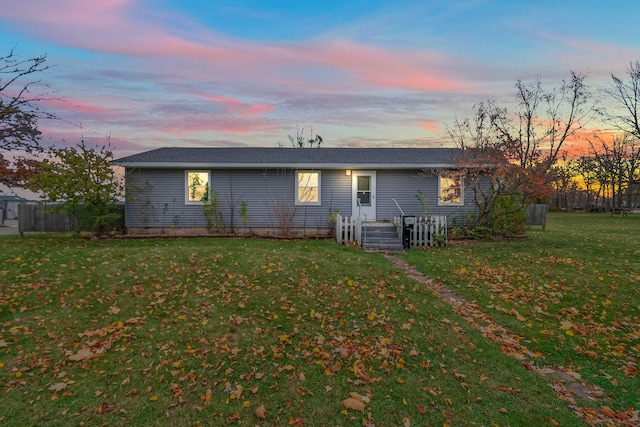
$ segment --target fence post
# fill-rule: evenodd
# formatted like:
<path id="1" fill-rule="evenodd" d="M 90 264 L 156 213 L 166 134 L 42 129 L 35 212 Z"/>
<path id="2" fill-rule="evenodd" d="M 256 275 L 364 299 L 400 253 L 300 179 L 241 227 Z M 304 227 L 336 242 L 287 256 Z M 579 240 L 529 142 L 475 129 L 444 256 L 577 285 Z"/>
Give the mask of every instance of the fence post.
<path id="1" fill-rule="evenodd" d="M 21 237 L 24 237 L 24 224 L 26 224 L 28 212 L 27 210 L 27 206 L 26 202 L 20 202 L 18 208 L 18 225 L 19 233 Z"/>
<path id="2" fill-rule="evenodd" d="M 532 204 L 527 207 L 525 225 L 538 225 L 542 226 L 542 230 L 545 231 L 546 225 L 546 216 L 547 208 L 545 204 Z"/>

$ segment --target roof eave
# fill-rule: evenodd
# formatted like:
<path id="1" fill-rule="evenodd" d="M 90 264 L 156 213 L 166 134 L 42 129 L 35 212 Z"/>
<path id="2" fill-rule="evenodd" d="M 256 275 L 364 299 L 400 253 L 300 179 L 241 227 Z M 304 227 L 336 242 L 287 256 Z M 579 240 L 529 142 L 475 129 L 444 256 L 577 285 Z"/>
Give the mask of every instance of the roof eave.
<path id="1" fill-rule="evenodd" d="M 452 168 L 457 166 L 452 163 L 407 164 L 379 163 L 202 163 L 180 162 L 140 162 L 112 161 L 113 165 L 129 168 L 138 168 L 187 169 L 202 168 L 219 169 L 269 169 L 284 168 L 299 169 L 303 168 L 326 169 L 412 169 L 437 168 Z"/>

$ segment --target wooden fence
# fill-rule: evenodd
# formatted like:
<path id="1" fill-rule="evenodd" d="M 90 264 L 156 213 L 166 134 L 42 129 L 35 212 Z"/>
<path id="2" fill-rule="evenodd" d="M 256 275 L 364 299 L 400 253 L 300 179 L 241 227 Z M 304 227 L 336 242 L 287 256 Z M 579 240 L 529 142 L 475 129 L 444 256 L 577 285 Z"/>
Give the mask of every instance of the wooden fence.
<path id="1" fill-rule="evenodd" d="M 356 242 L 359 247 L 362 243 L 362 220 L 358 218 L 342 216 L 338 214 L 336 217 L 336 240 L 338 244 L 346 244 L 352 242 Z"/>
<path id="2" fill-rule="evenodd" d="M 544 231 L 546 227 L 546 220 L 547 206 L 544 204 L 532 204 L 527 207 L 526 215 L 526 219 L 525 221 L 526 225 L 538 225 L 542 226 L 542 230 Z"/>
<path id="3" fill-rule="evenodd" d="M 19 231 L 21 235 L 25 232 L 65 232 L 80 231 L 79 220 L 65 211 L 53 212 L 48 211 L 56 205 L 33 205 L 22 203 L 19 206 L 18 219 Z M 113 228 L 117 230 L 124 230 L 124 205 L 118 205 L 115 212 L 119 215 L 119 219 L 114 222 Z"/>
<path id="4" fill-rule="evenodd" d="M 409 246 L 412 247 L 435 246 L 446 246 L 447 240 L 448 229 L 446 216 L 439 216 L 434 215 L 422 217 L 413 217 L 405 218 L 405 223 L 408 228 L 410 233 Z M 394 217 L 394 222 L 399 233 L 403 233 L 402 217 Z M 412 223 L 406 224 L 408 218 Z"/>

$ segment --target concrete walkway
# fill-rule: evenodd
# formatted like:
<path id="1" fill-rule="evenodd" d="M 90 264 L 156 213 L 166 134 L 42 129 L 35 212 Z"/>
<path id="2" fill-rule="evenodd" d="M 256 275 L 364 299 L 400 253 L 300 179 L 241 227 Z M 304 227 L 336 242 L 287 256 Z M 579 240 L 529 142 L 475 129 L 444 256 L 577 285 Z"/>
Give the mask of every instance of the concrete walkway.
<path id="1" fill-rule="evenodd" d="M 3 224 L 1 225 L 0 226 L 0 236 L 5 235 L 18 235 L 19 233 L 18 220 L 5 220 Z"/>

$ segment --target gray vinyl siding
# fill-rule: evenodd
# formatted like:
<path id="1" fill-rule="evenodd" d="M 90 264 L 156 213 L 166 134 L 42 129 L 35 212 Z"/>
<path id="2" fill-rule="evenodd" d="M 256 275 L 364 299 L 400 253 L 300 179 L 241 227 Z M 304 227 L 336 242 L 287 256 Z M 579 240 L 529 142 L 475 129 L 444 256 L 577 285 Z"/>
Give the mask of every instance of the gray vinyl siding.
<path id="1" fill-rule="evenodd" d="M 334 209 L 338 209 L 342 215 L 350 215 L 351 207 L 351 177 L 346 176 L 343 170 L 321 170 L 321 205 L 315 206 L 295 205 L 295 169 L 240 169 L 236 170 L 211 170 L 211 187 L 217 195 L 219 207 L 227 230 L 239 227 L 259 227 L 280 228 L 280 216 L 293 216 L 293 227 L 327 228 L 329 216 Z M 185 204 L 185 169 L 129 169 L 127 175 L 126 226 L 131 227 L 163 228 L 206 227 L 206 219 L 199 204 Z M 238 213 L 241 201 L 247 201 L 248 221 L 245 225 Z M 201 168 L 193 168 L 188 170 L 206 170 Z"/>
<path id="2" fill-rule="evenodd" d="M 314 228 L 327 228 L 329 215 L 334 208 L 343 210 L 350 207 L 350 188 L 341 189 L 344 171 L 330 170 L 321 171 L 320 192 L 321 205 L 295 205 L 295 194 L 296 170 L 289 169 L 283 170 L 270 169 L 266 170 L 213 170 L 212 175 L 212 185 L 218 196 L 221 211 L 227 227 L 245 227 L 237 212 L 242 200 L 247 202 L 248 220 L 246 226 L 280 228 L 280 217 L 293 216 L 293 227 Z"/>
<path id="3" fill-rule="evenodd" d="M 316 228 L 321 229 L 328 227 L 328 219 L 335 208 L 344 216 L 352 216 L 352 177 L 346 175 L 344 169 L 321 170 L 321 204 L 317 206 L 295 206 L 295 169 L 215 169 L 211 172 L 211 186 L 217 195 L 219 207 L 227 231 L 240 227 L 273 228 L 278 230 L 281 226 L 279 216 L 293 215 L 293 227 Z M 200 205 L 185 203 L 186 180 L 185 169 L 136 169 L 127 169 L 126 227 L 161 228 L 206 227 L 206 219 Z M 390 220 L 401 214 L 392 199 L 396 199 L 406 215 L 421 216 L 425 214 L 416 196 L 420 190 L 427 198 L 427 214 L 447 215 L 449 224 L 455 226 L 468 225 L 469 215 L 474 209 L 470 191 L 465 191 L 465 206 L 438 206 L 438 178 L 434 175 L 424 175 L 421 170 L 378 170 L 376 174 L 376 220 Z M 238 210 L 242 201 L 247 201 L 248 220 L 246 225 L 240 217 Z M 207 170 L 195 167 L 187 170 Z"/>
<path id="4" fill-rule="evenodd" d="M 377 220 L 385 220 L 402 215 L 393 200 L 397 201 L 405 215 L 421 216 L 428 215 L 446 215 L 450 226 L 468 226 L 475 210 L 470 191 L 465 191 L 464 206 L 438 206 L 438 176 L 426 173 L 421 170 L 379 170 L 376 175 L 377 197 L 376 214 Z M 426 213 L 417 197 L 419 190 L 426 198 Z"/>

